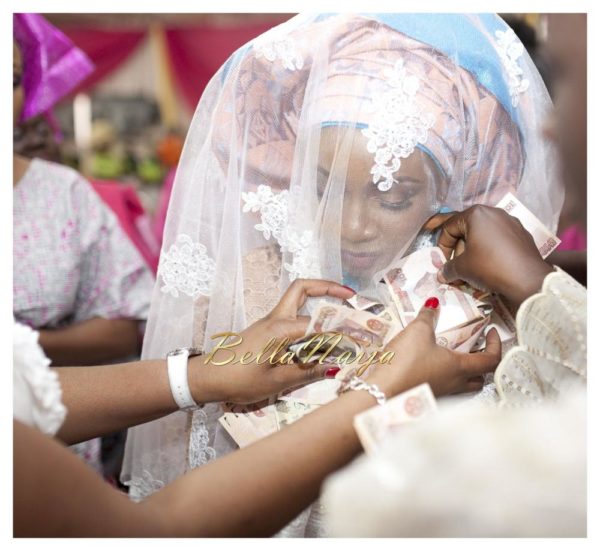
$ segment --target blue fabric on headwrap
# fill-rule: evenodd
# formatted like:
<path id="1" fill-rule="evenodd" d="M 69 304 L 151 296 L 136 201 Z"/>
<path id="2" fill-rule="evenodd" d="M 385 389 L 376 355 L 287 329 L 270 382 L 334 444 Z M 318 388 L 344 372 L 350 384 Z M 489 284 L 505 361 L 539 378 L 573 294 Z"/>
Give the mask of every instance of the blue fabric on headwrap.
<path id="1" fill-rule="evenodd" d="M 390 13 L 388 14 L 364 14 L 416 40 L 432 46 L 443 53 L 456 64 L 468 71 L 475 76 L 479 83 L 492 93 L 511 116 L 513 120 L 519 124 L 518 110 L 513 107 L 510 92 L 506 83 L 505 71 L 497 51 L 489 40 L 470 18 L 462 14 L 424 14 Z M 505 31 L 510 28 L 498 15 L 490 13 L 476 14 L 484 28 L 493 37 L 496 31 Z"/>
<path id="2" fill-rule="evenodd" d="M 361 15 L 378 21 L 410 37 L 433 47 L 443 53 L 456 64 L 473 74 L 478 82 L 494 95 L 516 123 L 521 126 L 518 110 L 513 107 L 510 92 L 507 86 L 503 65 L 492 43 L 468 16 L 463 14 L 407 13 L 362 13 Z M 492 13 L 474 14 L 493 38 L 496 31 L 507 31 L 510 27 L 496 14 Z M 330 13 L 319 16 L 316 20 L 323 20 L 339 14 Z"/>

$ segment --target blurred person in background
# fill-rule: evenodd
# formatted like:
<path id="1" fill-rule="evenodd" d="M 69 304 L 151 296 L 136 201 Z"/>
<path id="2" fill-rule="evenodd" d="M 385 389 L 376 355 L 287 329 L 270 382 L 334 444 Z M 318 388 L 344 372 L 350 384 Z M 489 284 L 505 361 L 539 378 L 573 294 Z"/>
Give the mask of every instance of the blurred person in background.
<path id="1" fill-rule="evenodd" d="M 561 240 L 559 247 L 551 254 L 549 261 L 565 270 L 579 282 L 585 286 L 587 282 L 587 227 L 583 225 L 578 211 L 580 207 L 578 201 L 582 198 L 573 192 L 573 187 L 569 182 L 571 175 L 564 172 L 563 176 L 566 186 L 565 201 L 558 225 L 558 235 Z M 553 99 L 555 91 L 555 82 L 560 81 L 560 74 L 557 70 L 556 64 L 551 61 L 543 47 L 536 30 L 523 19 L 513 15 L 504 17 L 505 20 L 514 31 L 521 41 L 538 69 Z"/>
<path id="2" fill-rule="evenodd" d="M 37 157 L 30 160 L 15 152 L 13 160 L 13 312 L 16 320 L 39 331 L 41 346 L 54 365 L 64 366 L 100 364 L 134 356 L 139 353 L 144 324 L 148 315 L 153 277 L 141 256 L 123 232 L 116 218 L 83 177 L 72 169 Z M 14 14 L 13 19 L 14 31 L 13 54 L 13 129 L 47 112 L 93 70 L 92 62 L 58 30 L 37 14 Z M 99 439 L 78 445 L 77 451 L 97 468 L 101 469 Z M 37 146 L 25 148 L 30 154 Z"/>
<path id="3" fill-rule="evenodd" d="M 25 120 L 13 127 L 13 153 L 30 159 L 37 158 L 53 162 L 60 162 L 60 151 L 59 146 L 55 137 L 55 130 L 45 114 L 41 114 Z"/>

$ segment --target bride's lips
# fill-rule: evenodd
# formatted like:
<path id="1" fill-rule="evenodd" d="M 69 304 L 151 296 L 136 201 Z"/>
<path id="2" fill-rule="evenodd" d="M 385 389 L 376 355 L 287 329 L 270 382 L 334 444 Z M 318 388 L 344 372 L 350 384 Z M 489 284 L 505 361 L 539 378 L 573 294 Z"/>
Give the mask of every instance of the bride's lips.
<path id="1" fill-rule="evenodd" d="M 380 255 L 376 252 L 358 252 L 350 251 L 346 249 L 341 249 L 341 256 L 342 264 L 348 268 L 349 266 L 362 271 L 367 269 L 373 267 Z"/>

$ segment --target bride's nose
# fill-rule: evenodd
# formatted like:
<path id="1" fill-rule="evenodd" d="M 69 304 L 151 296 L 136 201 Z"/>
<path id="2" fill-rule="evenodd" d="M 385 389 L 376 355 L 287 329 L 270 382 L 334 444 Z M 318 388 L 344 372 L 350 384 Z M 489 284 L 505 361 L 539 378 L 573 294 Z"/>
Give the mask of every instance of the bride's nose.
<path id="1" fill-rule="evenodd" d="M 342 216 L 341 235 L 342 240 L 346 242 L 361 242 L 371 240 L 377 236 L 377 224 L 375 219 L 370 215 L 367 200 L 363 197 L 357 196 L 345 200 Z"/>

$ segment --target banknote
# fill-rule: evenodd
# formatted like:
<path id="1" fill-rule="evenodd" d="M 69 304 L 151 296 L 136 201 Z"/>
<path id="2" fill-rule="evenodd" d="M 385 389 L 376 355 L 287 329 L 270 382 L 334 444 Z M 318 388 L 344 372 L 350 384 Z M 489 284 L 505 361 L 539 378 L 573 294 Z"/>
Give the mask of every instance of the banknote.
<path id="1" fill-rule="evenodd" d="M 335 363 L 338 357 L 345 353 L 350 353 L 354 358 L 358 353 L 360 348 L 358 343 L 355 340 L 336 331 L 324 332 L 313 335 L 307 335 L 297 340 L 288 347 L 289 351 L 294 352 L 295 356 L 299 362 L 304 363 L 318 362 L 325 363 Z"/>
<path id="2" fill-rule="evenodd" d="M 516 323 L 508 308 L 498 295 L 491 295 L 485 299 L 493 308 L 490 317 L 490 321 L 486 332 L 493 328 L 497 329 L 502 345 L 503 355 L 516 341 Z M 481 334 L 471 351 L 477 351 L 482 350 L 485 346 L 485 335 Z"/>
<path id="3" fill-rule="evenodd" d="M 240 448 L 243 448 L 258 440 L 253 428 L 243 416 L 237 416 L 232 413 L 224 413 L 219 419 L 219 423 L 227 432 L 227 433 Z"/>
<path id="4" fill-rule="evenodd" d="M 338 312 L 338 306 L 329 302 L 324 301 L 320 301 L 313 312 L 309 325 L 306 331 L 306 335 L 310 335 L 334 330 L 332 328 Z"/>
<path id="5" fill-rule="evenodd" d="M 511 193 L 507 193 L 495 207 L 501 208 L 512 216 L 516 217 L 527 231 L 531 234 L 538 249 L 542 257 L 546 258 L 552 251 L 556 249 L 561 242 L 559 238 L 547 229 L 541 221 L 530 211 Z"/>
<path id="6" fill-rule="evenodd" d="M 383 309 L 384 305 L 377 301 L 367 297 L 361 295 L 357 293 L 352 297 L 344 301 L 354 309 L 362 311 L 363 310 L 369 310 L 380 307 Z M 377 312 L 371 312 L 374 313 L 379 313 Z"/>
<path id="7" fill-rule="evenodd" d="M 257 438 L 261 438 L 277 431 L 278 429 L 274 405 L 273 406 L 274 399 L 266 400 L 256 404 L 235 404 L 227 402 L 221 406 L 225 414 L 229 414 L 229 419 L 232 416 L 242 416 L 249 423 Z"/>
<path id="8" fill-rule="evenodd" d="M 278 430 L 290 425 L 301 418 L 305 415 L 313 411 L 318 407 L 317 405 L 304 403 L 297 400 L 277 400 L 274 405 L 276 413 L 276 417 L 278 425 Z"/>
<path id="9" fill-rule="evenodd" d="M 445 262 L 445 258 L 441 250 L 437 247 L 428 247 L 419 250 L 402 259 L 384 275 L 384 280 L 388 288 L 389 293 L 397 309 L 399 317 L 404 327 L 414 319 L 428 297 L 437 297 L 440 302 L 440 314 L 437 324 L 436 333 L 441 333 L 453 328 L 469 323 L 482 317 L 475 300 L 472 296 L 451 285 L 439 283 L 437 279 L 437 273 Z"/>
<path id="10" fill-rule="evenodd" d="M 309 404 L 305 404 L 296 400 L 291 401 L 275 400 L 267 405 L 257 409 L 229 403 L 223 405 L 224 413 L 218 420 L 239 447 L 245 447 L 291 424 L 310 412 L 315 410 L 318 406 Z"/>
<path id="11" fill-rule="evenodd" d="M 245 447 L 259 440 L 261 437 L 250 422 L 245 415 L 226 412 L 217 420 L 240 448 Z"/>
<path id="12" fill-rule="evenodd" d="M 344 306 L 322 301 L 314 310 L 306 332 L 306 337 L 319 333 L 341 333 L 363 348 L 381 348 L 389 334 L 399 331 L 401 327 L 397 321 L 397 317 L 392 314 L 389 309 L 384 307 L 379 314 L 374 314 L 364 310 L 357 310 Z M 305 337 L 298 342 L 305 342 Z M 292 345 L 297 347 L 298 341 Z"/>
<path id="13" fill-rule="evenodd" d="M 332 379 L 324 379 L 299 387 L 287 390 L 279 395 L 279 399 L 286 401 L 298 401 L 306 404 L 319 406 L 324 405 L 336 399 L 338 395 L 338 391 L 341 385 L 341 381 L 336 378 Z"/>
<path id="14" fill-rule="evenodd" d="M 358 310 L 341 305 L 324 302 L 316 307 L 307 330 L 307 335 L 322 332 L 340 332 L 353 339 L 360 344 L 378 347 L 382 346 L 385 337 L 392 328 L 392 323 L 387 320 L 365 310 Z"/>
<path id="15" fill-rule="evenodd" d="M 490 321 L 490 315 L 480 318 L 464 325 L 447 330 L 441 333 L 436 333 L 436 343 L 441 346 L 448 348 L 457 352 L 468 353 L 475 346 L 486 327 Z"/>
<path id="16" fill-rule="evenodd" d="M 245 404 L 223 403 L 221 406 L 224 412 L 219 422 L 236 442 L 241 447 L 248 445 L 277 431 L 279 429 L 277 420 L 274 399 L 270 399 L 254 404 Z"/>
<path id="17" fill-rule="evenodd" d="M 409 390 L 389 400 L 383 405 L 371 408 L 355 416 L 353 423 L 362 445 L 366 452 L 370 454 L 375 454 L 386 438 L 401 430 L 409 423 L 423 418 L 437 411 L 437 404 L 429 385 L 425 383 Z"/>
<path id="18" fill-rule="evenodd" d="M 388 311 L 383 310 L 379 316 L 364 310 L 359 310 L 345 306 L 323 301 L 314 308 L 308 328 L 306 336 L 290 346 L 300 359 L 305 360 L 305 354 L 310 350 L 312 345 L 305 346 L 306 338 L 319 331 L 345 335 L 336 347 L 322 363 L 336 362 L 342 353 L 347 352 L 351 354 L 341 367 L 343 374 L 333 380 L 322 380 L 281 394 L 282 400 L 294 400 L 313 405 L 323 405 L 335 399 L 340 385 L 339 379 L 345 374 L 351 372 L 355 374 L 360 366 L 351 361 L 361 352 L 366 359 L 372 353 L 383 349 L 384 345 L 402 328 L 393 315 Z M 319 356 L 313 355 L 313 360 L 319 360 Z"/>

